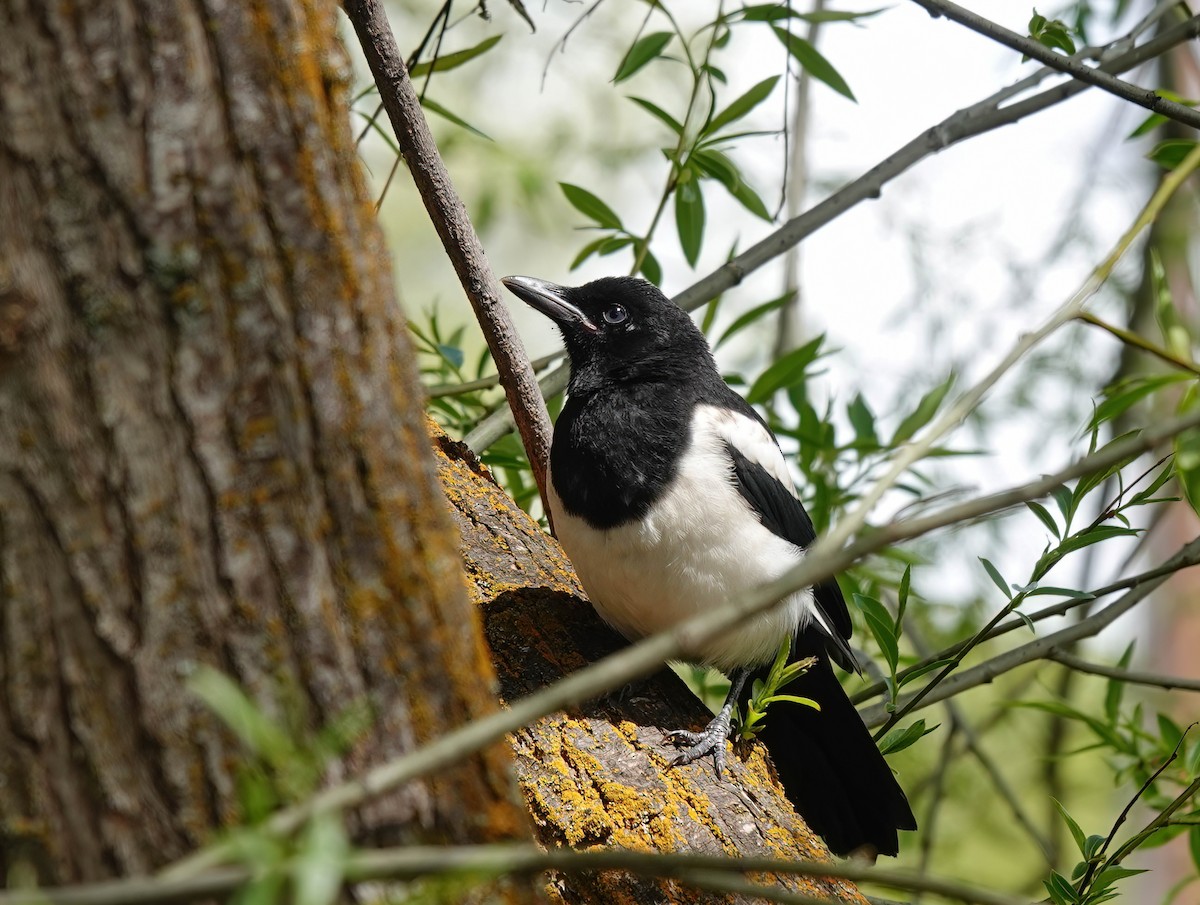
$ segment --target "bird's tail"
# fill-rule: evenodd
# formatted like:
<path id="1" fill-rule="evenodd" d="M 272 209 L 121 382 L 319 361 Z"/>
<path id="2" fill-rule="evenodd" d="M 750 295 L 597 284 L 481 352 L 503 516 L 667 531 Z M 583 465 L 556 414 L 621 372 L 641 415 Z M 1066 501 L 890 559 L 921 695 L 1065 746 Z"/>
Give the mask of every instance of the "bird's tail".
<path id="1" fill-rule="evenodd" d="M 899 829 L 916 830 L 916 821 L 906 797 L 863 722 L 836 677 L 827 656 L 819 655 L 815 667 L 786 686 L 786 693 L 811 698 L 820 704 L 821 710 L 783 700 L 770 703 L 760 736 L 767 748 L 787 797 L 812 829 L 824 838 L 831 851 L 838 855 L 897 855 Z"/>

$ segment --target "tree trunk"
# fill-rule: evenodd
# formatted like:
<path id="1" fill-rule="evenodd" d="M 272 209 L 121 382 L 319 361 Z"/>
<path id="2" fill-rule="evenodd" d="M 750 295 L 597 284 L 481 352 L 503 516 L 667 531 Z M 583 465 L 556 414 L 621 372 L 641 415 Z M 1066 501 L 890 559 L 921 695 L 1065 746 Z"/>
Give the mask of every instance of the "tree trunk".
<path id="1" fill-rule="evenodd" d="M 162 0 L 69 4 L 0 0 L 0 471 L 0 870 L 33 869 L 45 883 L 149 872 L 244 818 L 238 768 L 246 750 L 184 684 L 199 664 L 232 676 L 268 717 L 304 738 L 364 700 L 374 719 L 323 772 L 328 779 L 406 750 L 495 706 L 495 679 L 463 586 L 453 529 L 436 481 L 413 368 L 382 242 L 363 184 L 348 121 L 348 62 L 335 36 L 335 5 L 297 0 L 219 3 Z M 528 832 L 501 747 L 389 796 L 356 815 L 360 830 L 398 829 L 399 838 L 464 842 L 509 838 Z"/>
<path id="2" fill-rule="evenodd" d="M 666 670 L 573 712 L 554 714 L 516 733 L 512 739 L 518 779 L 534 820 L 536 837 L 546 847 L 614 846 L 639 850 L 814 860 L 831 858 L 826 847 L 798 816 L 784 796 L 761 745 L 753 744 L 731 757 L 724 780 L 717 780 L 708 760 L 674 770 L 667 766 L 678 751 L 663 739 L 663 728 L 700 728 L 712 717 L 672 671 Z M 580 597 L 582 590 L 562 550 L 498 488 L 465 446 L 452 442 L 437 431 L 439 472 L 460 531 L 470 594 L 483 613 L 484 628 L 506 701 L 525 695 L 616 650 L 623 642 Z M 672 880 L 653 881 L 608 873 L 552 876 L 548 889 L 557 901 L 572 903 L 726 902 L 729 896 L 703 893 Z M 766 881 L 784 888 L 866 905 L 853 884 L 844 881 L 775 876 Z"/>

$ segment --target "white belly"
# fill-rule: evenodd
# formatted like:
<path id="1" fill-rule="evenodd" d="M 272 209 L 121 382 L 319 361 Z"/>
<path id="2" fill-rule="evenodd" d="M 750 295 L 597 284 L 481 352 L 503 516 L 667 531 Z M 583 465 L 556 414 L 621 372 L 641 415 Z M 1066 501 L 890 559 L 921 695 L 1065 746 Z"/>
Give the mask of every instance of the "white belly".
<path id="1" fill-rule="evenodd" d="M 634 639 L 662 631 L 690 617 L 736 599 L 778 577 L 797 564 L 804 553 L 760 524 L 733 483 L 731 470 L 719 436 L 700 424 L 678 474 L 644 520 L 601 531 L 565 511 L 551 479 L 550 495 L 556 533 L 598 613 L 626 637 Z M 811 590 L 807 590 L 686 653 L 687 658 L 725 670 L 772 661 L 782 641 L 810 619 L 813 606 Z M 712 481 L 712 475 L 730 471 L 728 481 Z"/>

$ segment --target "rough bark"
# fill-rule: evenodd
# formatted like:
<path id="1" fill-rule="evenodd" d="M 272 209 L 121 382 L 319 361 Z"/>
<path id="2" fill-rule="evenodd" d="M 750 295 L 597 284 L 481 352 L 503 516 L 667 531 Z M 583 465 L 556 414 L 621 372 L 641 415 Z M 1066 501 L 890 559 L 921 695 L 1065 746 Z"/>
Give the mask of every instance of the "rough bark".
<path id="1" fill-rule="evenodd" d="M 716 779 L 708 760 L 677 770 L 667 766 L 677 750 L 664 740 L 662 728 L 701 728 L 711 716 L 672 671 L 667 670 L 575 711 L 552 715 L 513 735 L 517 776 L 534 820 L 537 839 L 546 846 L 618 846 L 642 850 L 815 859 L 831 857 L 822 841 L 803 823 L 784 796 L 761 746 L 752 744 L 732 758 L 723 782 Z M 622 642 L 581 597 L 581 588 L 561 548 L 510 500 L 464 445 L 451 441 L 436 431 L 440 477 L 460 532 L 470 595 L 480 608 L 505 700 L 521 697 L 615 650 Z M 567 903 L 727 902 L 727 896 L 699 892 L 673 881 L 653 882 L 625 875 L 552 876 L 548 888 L 554 900 Z M 788 888 L 849 902 L 865 902 L 850 882 L 775 876 L 768 881 Z"/>
<path id="2" fill-rule="evenodd" d="M 334 776 L 395 754 L 495 706 L 494 675 L 463 587 L 453 530 L 436 482 L 417 386 L 380 236 L 360 175 L 347 117 L 348 64 L 336 39 L 334 5 L 296 0 L 156 0 L 71 4 L 0 0 L 0 468 L 0 873 L 20 862 L 51 883 L 148 872 L 243 817 L 236 779 L 244 748 L 183 686 L 190 668 L 204 663 L 231 675 L 272 719 L 305 735 L 332 722 L 354 702 L 368 701 L 375 719 L 325 771 Z M 357 816 L 359 829 L 424 840 L 489 841 L 527 832 L 502 746 L 373 804 Z"/>

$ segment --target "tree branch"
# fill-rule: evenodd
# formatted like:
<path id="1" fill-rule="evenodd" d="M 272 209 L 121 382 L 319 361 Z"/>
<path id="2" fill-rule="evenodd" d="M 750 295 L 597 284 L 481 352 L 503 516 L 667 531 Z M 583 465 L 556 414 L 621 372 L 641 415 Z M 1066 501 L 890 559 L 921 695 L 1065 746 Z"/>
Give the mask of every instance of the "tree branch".
<path id="1" fill-rule="evenodd" d="M 1200 692 L 1200 680 L 1126 669 L 1089 662 L 1062 650 L 1051 650 L 1047 656 L 1051 659 L 1075 671 L 1109 678 L 1140 685 L 1152 686 L 1170 690 L 1177 689 Z"/>
<path id="2" fill-rule="evenodd" d="M 436 875 L 457 874 L 496 876 L 554 871 L 574 873 L 617 870 L 655 878 L 691 879 L 698 885 L 734 891 L 732 887 L 716 878 L 738 873 L 795 875 L 863 881 L 894 889 L 932 893 L 955 901 L 980 905 L 1027 905 L 1021 900 L 950 879 L 918 875 L 906 870 L 873 867 L 856 860 L 836 862 L 788 861 L 766 857 L 733 858 L 721 855 L 643 852 L 614 848 L 581 851 L 564 848 L 544 850 L 529 844 L 488 844 L 473 846 L 448 846 L 418 845 L 353 853 L 346 859 L 345 874 L 352 883 L 370 880 L 408 880 Z M 19 892 L 0 892 L 0 905 L 161 905 L 229 894 L 253 876 L 246 868 L 224 868 L 189 878 L 142 878 Z M 828 899 L 795 897 L 795 893 L 777 894 L 771 888 L 758 885 L 736 888 L 778 902 L 830 904 Z"/>
<path id="3" fill-rule="evenodd" d="M 380 0 L 344 0 L 344 9 L 356 32 L 394 130 L 396 139 L 426 208 L 470 302 L 488 344 L 529 459 L 544 505 L 547 501 L 545 469 L 550 447 L 551 425 L 532 367 L 500 293 L 482 246 L 434 142 Z"/>
<path id="4" fill-rule="evenodd" d="M 921 160 L 966 139 L 1012 123 L 1068 99 L 1090 87 L 1080 80 L 1068 81 L 1018 103 L 999 107 L 1002 92 L 960 110 L 915 138 L 856 179 L 777 230 L 673 298 L 684 310 L 694 310 L 742 281 L 745 276 L 763 266 L 862 201 L 880 197 L 884 186 Z M 1196 16 L 1141 45 L 1104 62 L 1097 71 L 1124 72 L 1200 34 L 1200 16 Z M 512 428 L 511 414 L 502 410 L 486 417 L 463 440 L 476 453 L 484 450 Z M 567 367 L 561 366 L 544 377 L 542 386 L 547 395 L 560 393 L 566 386 Z"/>
<path id="5" fill-rule="evenodd" d="M 1161 96 L 1152 90 L 1141 88 L 1119 79 L 1100 69 L 1088 66 L 1080 61 L 1056 52 L 1037 41 L 1019 34 L 947 0 L 911 0 L 935 18 L 943 16 L 1001 44 L 1039 61 L 1048 67 L 1070 75 L 1077 80 L 1099 88 L 1123 99 L 1142 106 L 1168 118 L 1200 129 L 1200 112 Z"/>

